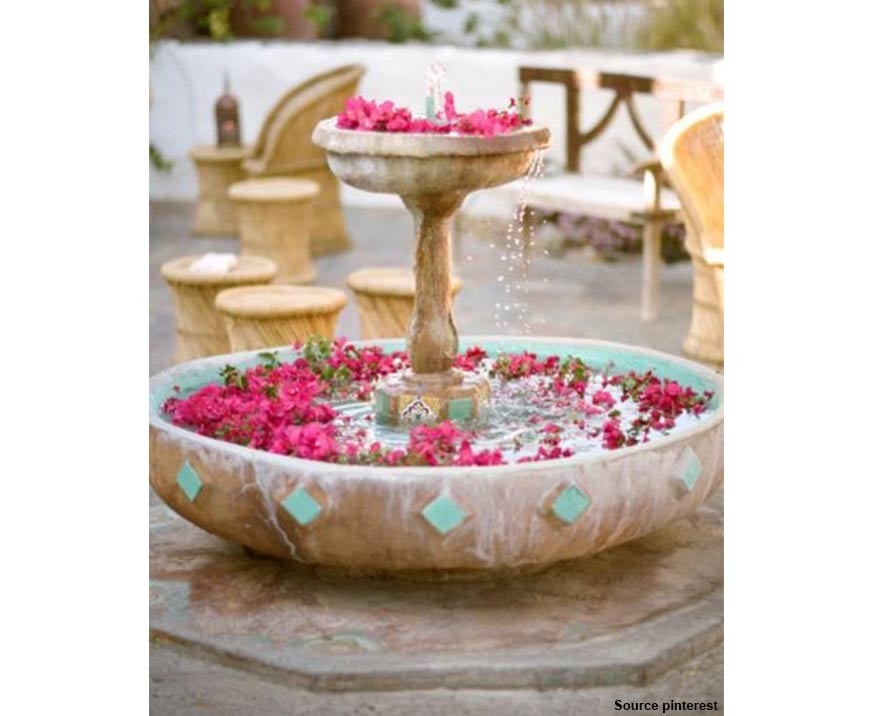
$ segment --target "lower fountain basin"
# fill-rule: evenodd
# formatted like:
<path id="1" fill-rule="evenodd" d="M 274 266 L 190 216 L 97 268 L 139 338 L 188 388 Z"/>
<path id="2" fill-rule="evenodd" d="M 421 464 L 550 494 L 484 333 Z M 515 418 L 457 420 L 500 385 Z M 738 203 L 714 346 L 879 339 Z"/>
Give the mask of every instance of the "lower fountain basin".
<path id="1" fill-rule="evenodd" d="M 272 454 L 205 437 L 170 424 L 160 408 L 178 385 L 184 393 L 218 379 L 218 370 L 228 363 L 240 368 L 261 363 L 260 351 L 213 357 L 182 364 L 155 375 L 150 381 L 150 482 L 156 493 L 177 513 L 207 531 L 265 555 L 359 573 L 383 572 L 442 577 L 534 570 L 553 563 L 594 553 L 653 532 L 672 520 L 692 513 L 723 480 L 723 384 L 721 376 L 701 365 L 663 353 L 607 342 L 577 339 L 465 337 L 464 346 L 478 345 L 491 352 L 528 350 L 543 355 L 577 356 L 590 365 L 614 364 L 618 370 L 654 370 L 660 375 L 715 394 L 710 409 L 695 425 L 633 447 L 542 462 L 488 467 L 393 467 L 337 465 Z M 391 351 L 403 347 L 402 341 L 373 341 Z M 292 349 L 279 349 L 281 357 L 294 359 Z"/>

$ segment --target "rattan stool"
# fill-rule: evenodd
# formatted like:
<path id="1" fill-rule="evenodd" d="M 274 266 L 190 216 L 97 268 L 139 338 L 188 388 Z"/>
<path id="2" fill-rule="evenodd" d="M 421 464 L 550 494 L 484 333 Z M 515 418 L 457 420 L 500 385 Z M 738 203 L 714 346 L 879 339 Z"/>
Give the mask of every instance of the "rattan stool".
<path id="1" fill-rule="evenodd" d="M 176 314 L 176 346 L 173 360 L 177 363 L 205 356 L 227 353 L 229 349 L 229 340 L 223 320 L 215 307 L 215 300 L 218 293 L 226 288 L 270 283 L 275 277 L 276 267 L 273 261 L 259 257 L 241 257 L 234 268 L 224 273 L 212 274 L 197 273 L 189 269 L 200 256 L 187 256 L 166 262 L 161 268 L 161 272 L 171 291 Z"/>
<path id="2" fill-rule="evenodd" d="M 193 226 L 193 233 L 200 235 L 238 235 L 238 224 L 235 209 L 227 194 L 230 185 L 243 179 L 245 175 L 242 164 L 249 151 L 244 147 L 198 146 L 189 150 L 189 154 L 195 165 L 198 174 L 199 192 L 196 215 Z"/>
<path id="3" fill-rule="evenodd" d="M 252 350 L 293 344 L 296 340 L 305 341 L 314 335 L 333 339 L 339 313 L 346 304 L 346 295 L 341 291 L 330 288 L 310 286 L 277 285 L 236 288 L 220 292 L 215 305 L 223 316 L 232 351 Z"/>
<path id="4" fill-rule="evenodd" d="M 362 339 L 391 338 L 403 338 L 406 334 L 414 306 L 415 288 L 415 274 L 408 268 L 385 267 L 361 269 L 350 274 L 347 279 L 347 285 L 354 292 L 360 318 L 360 335 Z M 459 278 L 451 276 L 451 293 L 453 300 L 463 284 Z"/>
<path id="5" fill-rule="evenodd" d="M 305 180 L 284 178 L 263 178 L 242 181 L 232 185 L 229 190 L 229 197 L 236 204 L 242 255 L 264 256 L 276 262 L 279 270 L 277 282 L 298 284 L 312 282 L 316 274 L 311 258 L 310 231 L 312 226 L 314 201 L 320 191 L 314 182 Z"/>

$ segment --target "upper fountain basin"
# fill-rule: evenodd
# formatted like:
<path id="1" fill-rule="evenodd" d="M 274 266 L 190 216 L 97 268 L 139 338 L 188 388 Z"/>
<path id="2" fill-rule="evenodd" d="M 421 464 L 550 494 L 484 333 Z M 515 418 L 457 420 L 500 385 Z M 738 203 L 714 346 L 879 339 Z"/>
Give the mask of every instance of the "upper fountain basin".
<path id="1" fill-rule="evenodd" d="M 321 121 L 315 128 L 312 138 L 315 143 L 327 151 L 329 165 L 334 174 L 345 183 L 366 191 L 412 196 L 458 192 L 463 193 L 504 184 L 522 177 L 529 169 L 536 152 L 548 148 L 550 141 L 550 132 L 546 127 L 531 125 L 509 133 L 486 137 L 482 136 L 450 134 L 390 133 L 337 128 L 335 117 Z"/>

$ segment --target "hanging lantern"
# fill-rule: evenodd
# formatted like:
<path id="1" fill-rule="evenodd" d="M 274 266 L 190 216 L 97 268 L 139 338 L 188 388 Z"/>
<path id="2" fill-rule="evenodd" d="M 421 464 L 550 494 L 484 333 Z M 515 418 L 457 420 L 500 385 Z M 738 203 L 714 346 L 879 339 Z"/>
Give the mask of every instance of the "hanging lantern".
<path id="1" fill-rule="evenodd" d="M 223 93 L 215 103 L 215 114 L 218 146 L 241 146 L 240 132 L 239 109 L 237 100 L 230 92 L 228 74 L 224 78 L 224 86 Z"/>

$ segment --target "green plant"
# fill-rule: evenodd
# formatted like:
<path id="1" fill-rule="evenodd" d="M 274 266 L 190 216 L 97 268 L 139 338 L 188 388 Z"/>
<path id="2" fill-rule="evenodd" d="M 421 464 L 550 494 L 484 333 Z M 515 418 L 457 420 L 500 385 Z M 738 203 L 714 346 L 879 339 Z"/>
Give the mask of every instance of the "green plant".
<path id="1" fill-rule="evenodd" d="M 153 44 L 159 39 L 173 35 L 176 31 L 180 22 L 180 10 L 175 2 L 167 2 L 160 0 L 154 0 L 150 4 L 150 51 Z"/>
<path id="2" fill-rule="evenodd" d="M 664 0 L 651 7 L 637 33 L 635 39 L 636 46 L 642 49 L 659 50 L 684 48 L 716 52 L 723 52 L 724 46 L 724 0 Z"/>
<path id="3" fill-rule="evenodd" d="M 320 35 L 324 34 L 324 30 L 329 26 L 333 18 L 335 11 L 333 7 L 326 5 L 312 3 L 304 10 L 303 14 L 304 18 L 316 25 Z"/>
<path id="4" fill-rule="evenodd" d="M 222 41 L 231 39 L 233 35 L 230 19 L 235 0 L 184 0 L 179 7 L 181 18 L 191 24 L 198 34 L 205 35 L 215 40 Z"/>
<path id="5" fill-rule="evenodd" d="M 273 14 L 266 14 L 251 19 L 250 24 L 251 30 L 261 35 L 271 36 L 275 36 L 281 33 L 285 27 L 285 23 L 282 19 Z M 272 0 L 242 0 L 242 4 L 248 10 L 253 10 L 262 13 L 271 13 L 273 9 Z"/>
<path id="6" fill-rule="evenodd" d="M 167 172 L 171 171 L 174 165 L 174 164 L 171 160 L 167 159 L 155 145 L 150 143 L 149 151 L 150 153 L 150 162 L 154 168 L 160 171 Z"/>
<path id="7" fill-rule="evenodd" d="M 466 16 L 463 29 L 466 35 L 471 36 L 478 47 L 508 47 L 517 46 L 527 49 L 550 49 L 577 46 L 599 46 L 603 44 L 607 16 L 604 7 L 604 0 L 497 0 L 498 4 L 505 7 L 505 13 L 500 23 L 486 33 L 480 12 L 472 11 Z M 460 7 L 460 0 L 432 0 L 438 7 L 449 9 Z"/>
<path id="8" fill-rule="evenodd" d="M 524 38 L 525 45 L 532 49 L 556 49 L 574 46 L 591 47 L 600 46 L 603 40 L 605 20 L 604 10 L 600 2 L 589 0 L 522 0 L 511 3 L 512 12 L 509 13 L 509 26 Z"/>
<path id="9" fill-rule="evenodd" d="M 569 47 L 614 47 L 660 50 L 680 48 L 723 52 L 723 0 L 630 0 L 627 4 L 614 0 L 496 0 L 505 7 L 503 18 L 496 24 L 482 22 L 482 14 L 473 9 L 466 17 L 462 31 L 480 47 L 519 47 L 525 49 L 555 49 Z M 443 10 L 462 7 L 462 0 L 430 0 Z M 470 7 L 483 0 L 464 0 L 465 6 Z M 639 8 L 644 10 L 642 19 L 635 17 Z"/>
<path id="10" fill-rule="evenodd" d="M 430 32 L 423 24 L 420 18 L 395 5 L 384 5 L 377 14 L 377 19 L 387 28 L 387 41 L 394 43 L 403 43 L 411 40 L 430 41 L 435 37 L 435 33 Z"/>
<path id="11" fill-rule="evenodd" d="M 285 28 L 286 24 L 284 20 L 275 14 L 272 0 L 183 0 L 178 8 L 179 19 L 191 26 L 196 34 L 218 41 L 227 41 L 236 37 L 232 22 L 233 14 L 236 9 L 258 15 L 250 18 L 250 29 L 260 35 L 273 37 L 279 35 Z M 303 12 L 304 18 L 316 25 L 321 33 L 329 24 L 333 15 L 333 8 L 322 2 L 311 2 Z M 164 36 L 172 23 L 166 16 L 163 22 L 159 22 L 152 29 L 152 40 Z"/>

